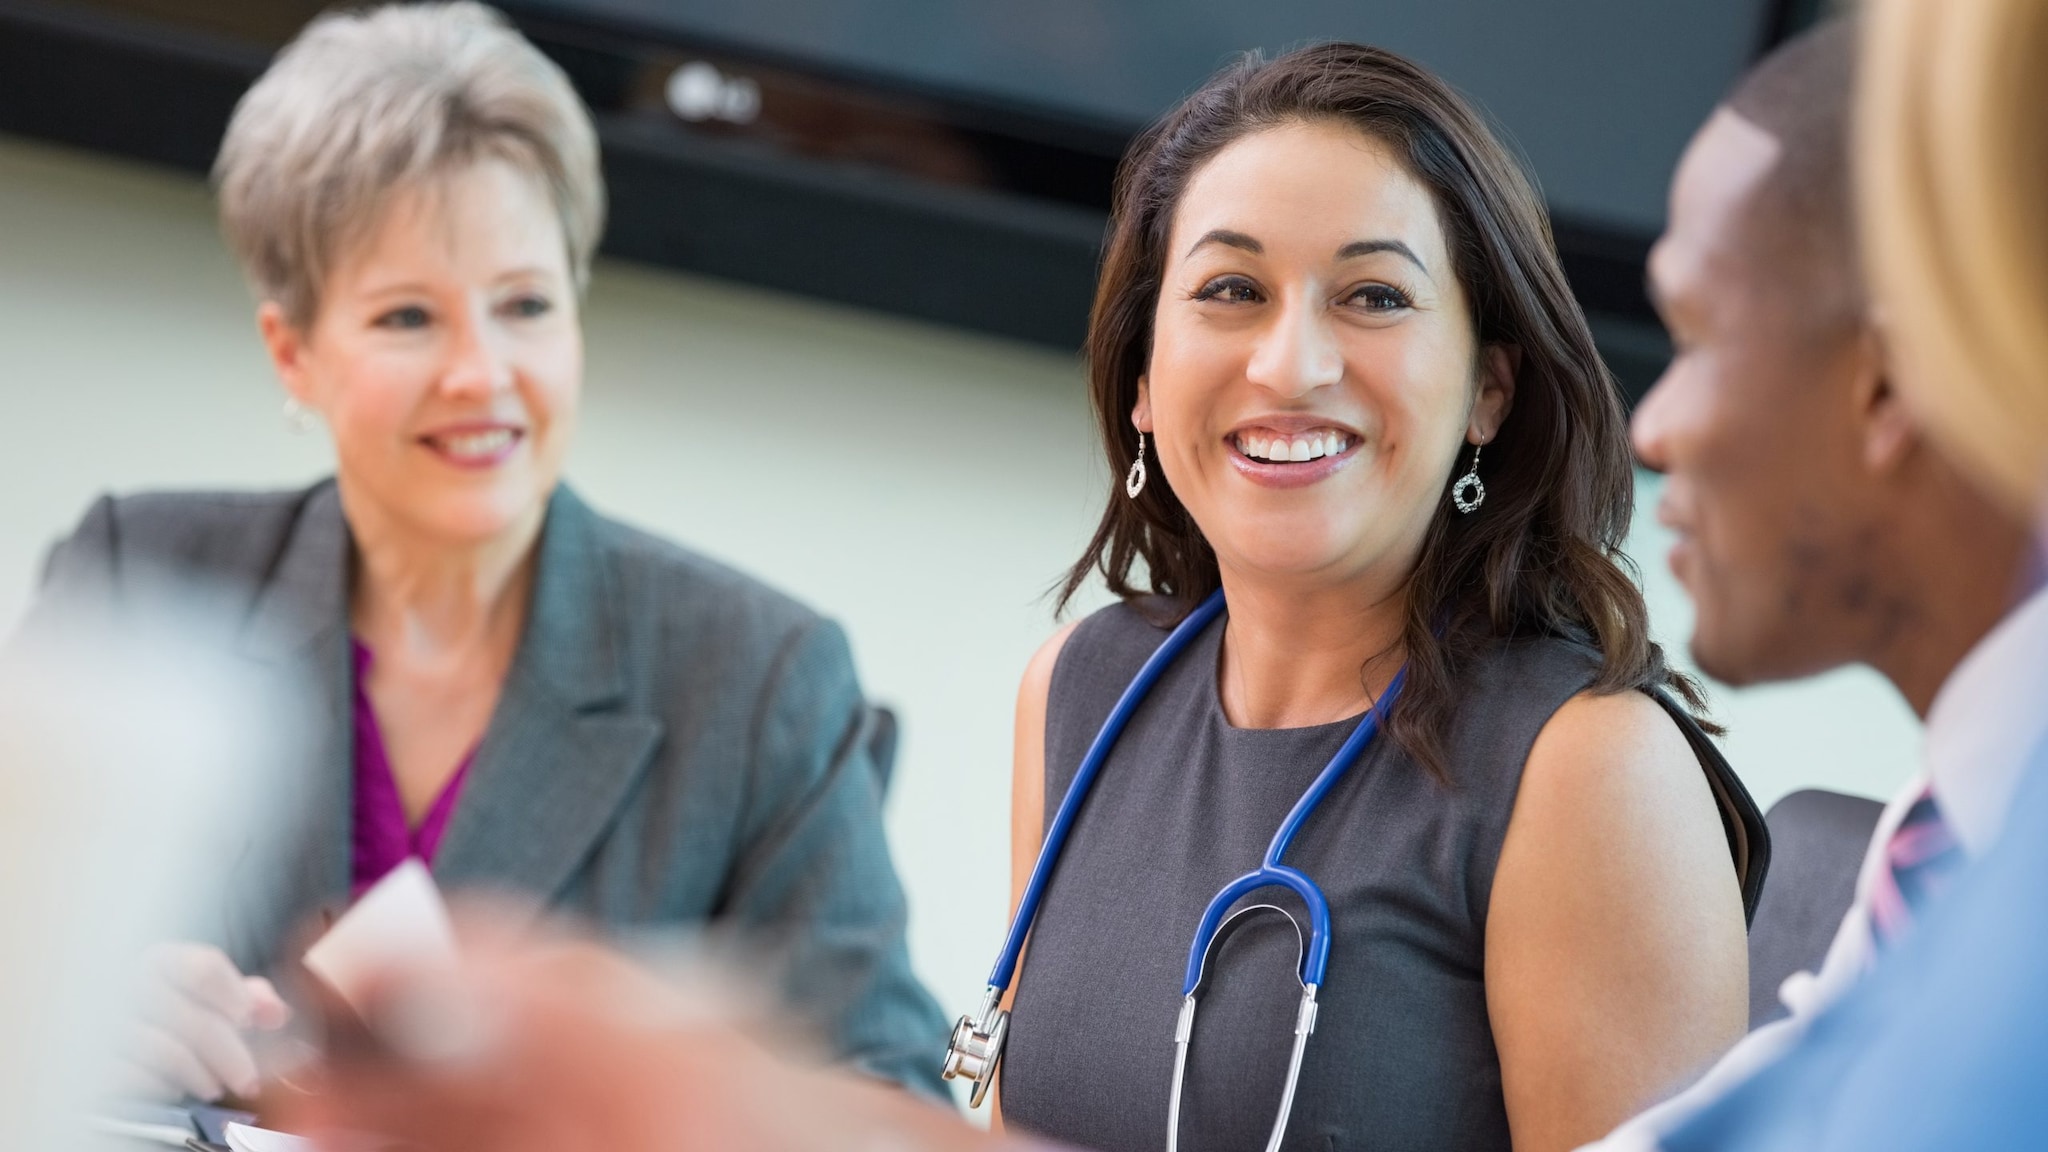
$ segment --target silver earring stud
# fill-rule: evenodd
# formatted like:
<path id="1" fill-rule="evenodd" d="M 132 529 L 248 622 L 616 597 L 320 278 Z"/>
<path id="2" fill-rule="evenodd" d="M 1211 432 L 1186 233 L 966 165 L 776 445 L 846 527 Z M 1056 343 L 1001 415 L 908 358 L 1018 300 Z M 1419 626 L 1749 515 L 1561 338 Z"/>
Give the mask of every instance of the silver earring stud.
<path id="1" fill-rule="evenodd" d="M 302 435 L 311 431 L 317 422 L 315 413 L 309 408 L 293 397 L 287 396 L 282 403 L 282 415 L 287 426 L 293 433 Z"/>
<path id="2" fill-rule="evenodd" d="M 1486 490 L 1477 472 L 1480 452 L 1484 444 L 1475 444 L 1470 470 L 1454 484 L 1451 494 L 1454 504 L 1461 513 L 1469 514 L 1478 509 L 1485 499 Z"/>
<path id="3" fill-rule="evenodd" d="M 1138 439 L 1138 454 L 1126 476 L 1125 489 L 1128 497 L 1135 500 L 1144 489 L 1148 476 L 1144 460 L 1145 442 L 1145 435 L 1141 430 Z"/>

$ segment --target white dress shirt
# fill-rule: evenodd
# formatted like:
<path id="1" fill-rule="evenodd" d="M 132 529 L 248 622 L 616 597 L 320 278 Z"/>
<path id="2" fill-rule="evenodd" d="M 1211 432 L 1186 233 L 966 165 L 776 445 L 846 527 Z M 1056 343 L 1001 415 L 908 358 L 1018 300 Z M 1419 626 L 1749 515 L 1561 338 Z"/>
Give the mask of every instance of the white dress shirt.
<path id="1" fill-rule="evenodd" d="M 2009 801 L 2030 752 L 2048 732 L 2048 710 L 2040 706 L 2048 676 L 2048 588 L 2042 588 L 2011 612 L 1967 654 L 1938 692 L 1930 708 L 1924 738 L 1921 770 L 1892 797 L 1880 817 L 1860 869 L 1853 900 L 1817 972 L 1797 972 L 1783 983 L 1778 996 L 1791 1015 L 1751 1031 L 1691 1086 L 1634 1118 L 1582 1152 L 1651 1152 L 1663 1135 L 1758 1072 L 1799 1041 L 1816 1015 L 1838 1000 L 1869 969 L 1875 948 L 1869 916 L 1870 893 L 1886 865 L 1889 842 L 1900 821 L 1929 783 L 1946 819 L 1969 857 L 1981 857 L 1997 840 Z"/>

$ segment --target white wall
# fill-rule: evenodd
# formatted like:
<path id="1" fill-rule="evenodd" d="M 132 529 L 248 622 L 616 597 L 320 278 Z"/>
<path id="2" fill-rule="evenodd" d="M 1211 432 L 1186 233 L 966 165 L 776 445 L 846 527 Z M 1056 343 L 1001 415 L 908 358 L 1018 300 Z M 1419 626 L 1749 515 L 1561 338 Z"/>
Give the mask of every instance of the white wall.
<path id="1" fill-rule="evenodd" d="M 1065 355 L 700 278 L 611 262 L 599 265 L 587 311 L 590 388 L 570 477 L 601 508 L 736 563 L 844 621 L 871 694 L 898 707 L 906 733 L 888 820 L 913 905 L 912 951 L 949 1011 L 963 1010 L 981 986 L 1004 925 L 1009 720 L 1018 671 L 1052 623 L 1042 592 L 1085 542 L 1104 481 L 1093 457 L 1077 363 Z M 301 484 L 325 471 L 328 455 L 320 437 L 290 435 L 253 332 L 249 299 L 215 233 L 206 189 L 185 178 L 0 136 L 0 623 L 27 604 L 41 552 L 102 489 Z M 1918 737 L 1898 698 L 1868 673 L 1846 673 L 1791 687 L 1716 693 L 1717 714 L 1732 726 L 1729 754 L 1763 804 L 1807 784 L 1882 794 L 1909 771 Z M 1659 636 L 1684 636 L 1690 613 L 1661 560 L 1664 546 L 1648 514 L 1655 479 L 1647 477 L 1637 547 Z"/>

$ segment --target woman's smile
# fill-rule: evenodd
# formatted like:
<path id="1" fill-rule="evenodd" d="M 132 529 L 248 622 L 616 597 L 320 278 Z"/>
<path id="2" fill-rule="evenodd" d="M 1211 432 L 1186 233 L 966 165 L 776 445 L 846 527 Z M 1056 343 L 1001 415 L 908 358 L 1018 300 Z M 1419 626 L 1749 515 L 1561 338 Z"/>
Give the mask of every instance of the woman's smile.
<path id="1" fill-rule="evenodd" d="M 443 462 L 462 469 L 489 469 L 504 463 L 516 452 L 526 438 L 526 430 L 515 425 L 493 422 L 468 422 L 440 427 L 418 437 L 418 443 Z"/>
<path id="2" fill-rule="evenodd" d="M 1351 429 L 1329 424 L 1300 425 L 1296 420 L 1285 426 L 1262 422 L 1242 427 L 1225 436 L 1228 457 L 1238 474 L 1262 486 L 1276 488 L 1297 488 L 1317 483 L 1347 468 L 1360 454 L 1361 437 Z"/>

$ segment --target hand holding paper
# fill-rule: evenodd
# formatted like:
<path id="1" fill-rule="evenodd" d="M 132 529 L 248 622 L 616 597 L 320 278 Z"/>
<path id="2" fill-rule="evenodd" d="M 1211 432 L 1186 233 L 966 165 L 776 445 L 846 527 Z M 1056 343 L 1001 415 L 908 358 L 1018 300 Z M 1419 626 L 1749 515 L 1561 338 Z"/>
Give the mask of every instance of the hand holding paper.
<path id="1" fill-rule="evenodd" d="M 751 1017 L 757 998 L 722 975 L 694 965 L 666 980 L 602 946 L 485 916 L 465 915 L 462 956 L 447 972 L 379 975 L 364 1017 L 365 1042 L 331 1045 L 318 1077 L 322 1090 L 293 1101 L 298 1112 L 282 1119 L 296 1131 L 386 1139 L 435 1152 L 669 1152 L 711 1148 L 721 1152 L 833 1152 L 850 1147 L 911 1147 L 968 1152 L 997 1144 L 940 1109 L 890 1086 L 777 1055 L 790 1030 Z"/>
<path id="2" fill-rule="evenodd" d="M 415 857 L 393 869 L 359 899 L 304 955 L 303 966 L 337 993 L 360 1014 L 364 1009 L 371 979 L 397 970 L 452 971 L 457 965 L 456 940 L 448 909 L 427 867 Z"/>

